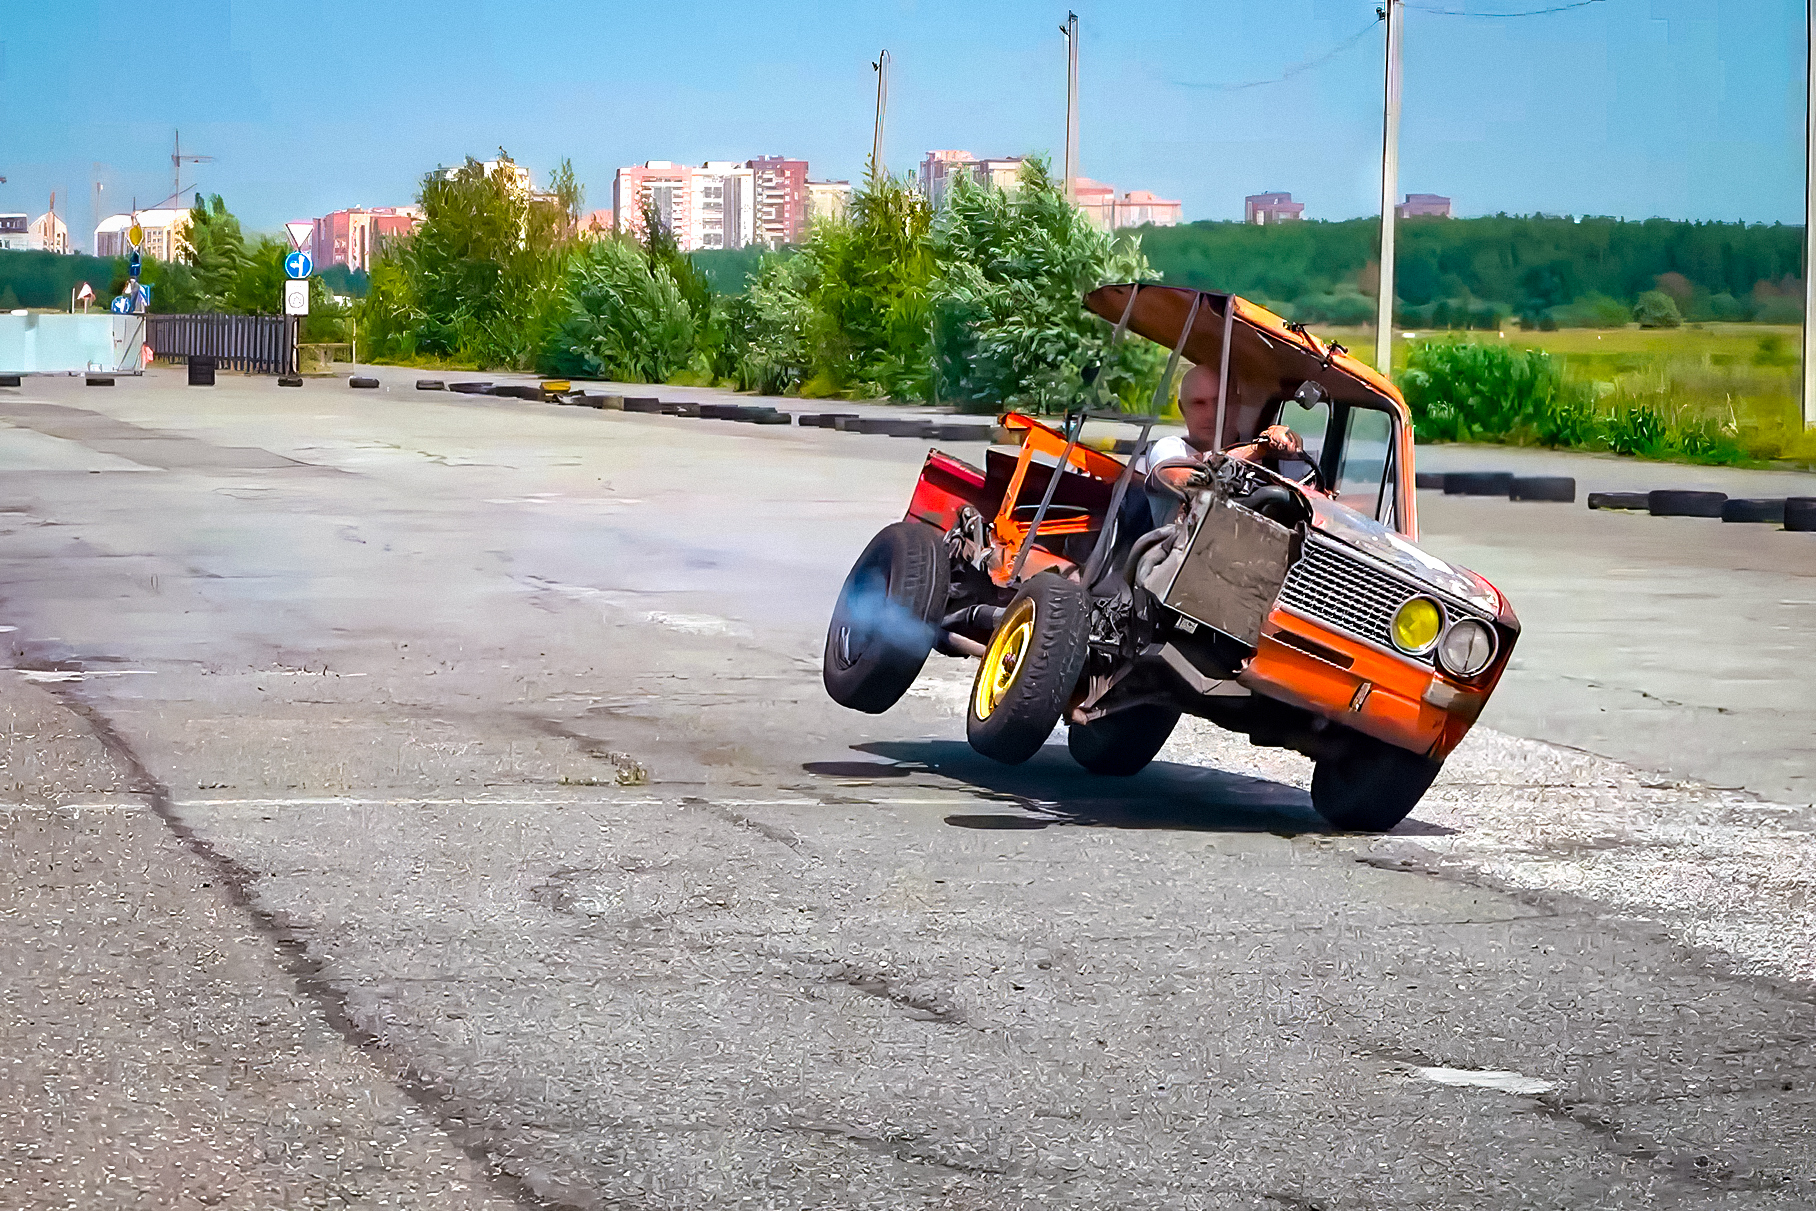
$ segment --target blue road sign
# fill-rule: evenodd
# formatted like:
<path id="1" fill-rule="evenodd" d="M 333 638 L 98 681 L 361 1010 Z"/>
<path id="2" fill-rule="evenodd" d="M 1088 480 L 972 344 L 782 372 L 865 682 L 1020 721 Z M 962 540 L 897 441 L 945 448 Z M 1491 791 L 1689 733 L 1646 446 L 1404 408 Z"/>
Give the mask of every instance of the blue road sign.
<path id="1" fill-rule="evenodd" d="M 131 296 L 123 294 L 114 298 L 110 304 L 110 310 L 115 313 L 128 314 L 132 312 L 133 306 L 133 300 Z"/>
<path id="2" fill-rule="evenodd" d="M 140 253 L 136 249 L 131 252 L 129 259 L 129 277 L 136 278 L 140 275 L 142 262 Z"/>
<path id="3" fill-rule="evenodd" d="M 284 268 L 288 277 L 292 279 L 304 279 L 310 276 L 312 269 L 312 261 L 308 254 L 298 250 L 287 255 L 284 262 Z"/>

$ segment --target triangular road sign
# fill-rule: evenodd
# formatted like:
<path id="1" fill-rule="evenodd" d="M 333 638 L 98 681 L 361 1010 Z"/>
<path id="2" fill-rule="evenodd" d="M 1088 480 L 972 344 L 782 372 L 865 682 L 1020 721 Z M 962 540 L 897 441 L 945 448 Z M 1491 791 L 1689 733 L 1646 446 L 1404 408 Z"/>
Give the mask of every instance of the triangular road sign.
<path id="1" fill-rule="evenodd" d="M 307 245 L 312 239 L 314 228 L 314 221 L 293 221 L 285 224 L 285 228 L 293 244 L 298 250 L 307 251 Z"/>

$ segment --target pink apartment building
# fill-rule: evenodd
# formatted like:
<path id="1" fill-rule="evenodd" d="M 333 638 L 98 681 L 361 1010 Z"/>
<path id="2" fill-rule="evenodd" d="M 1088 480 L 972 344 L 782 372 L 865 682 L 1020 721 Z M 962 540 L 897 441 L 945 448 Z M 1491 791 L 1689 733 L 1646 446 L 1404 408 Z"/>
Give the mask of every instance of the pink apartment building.
<path id="1" fill-rule="evenodd" d="M 369 271 L 383 243 L 388 239 L 407 237 L 422 220 L 422 213 L 416 206 L 379 208 L 352 208 L 334 212 L 315 220 L 310 252 L 311 258 L 318 269 L 343 263 L 354 271 Z"/>

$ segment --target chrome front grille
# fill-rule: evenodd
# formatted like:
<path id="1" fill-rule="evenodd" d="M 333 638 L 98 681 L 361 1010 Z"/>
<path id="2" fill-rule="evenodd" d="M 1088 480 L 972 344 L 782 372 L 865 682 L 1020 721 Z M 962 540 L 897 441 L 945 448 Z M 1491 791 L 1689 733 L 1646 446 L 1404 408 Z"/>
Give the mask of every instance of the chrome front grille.
<path id="1" fill-rule="evenodd" d="M 1422 591 L 1336 544 L 1313 535 L 1307 537 L 1300 559 L 1291 567 L 1277 602 L 1298 614 L 1391 650 L 1391 624 L 1396 611 L 1409 599 Z"/>

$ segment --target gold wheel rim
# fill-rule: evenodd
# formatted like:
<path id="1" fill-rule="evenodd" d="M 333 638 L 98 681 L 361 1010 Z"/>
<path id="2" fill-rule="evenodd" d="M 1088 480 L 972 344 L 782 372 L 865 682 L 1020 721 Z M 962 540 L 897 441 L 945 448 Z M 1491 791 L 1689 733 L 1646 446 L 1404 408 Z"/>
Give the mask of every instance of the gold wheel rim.
<path id="1" fill-rule="evenodd" d="M 987 719 L 1002 701 L 1020 673 L 1031 642 L 1035 613 L 1033 599 L 1024 599 L 1013 608 L 1011 613 L 997 629 L 982 659 L 974 690 L 973 712 L 978 719 Z"/>

